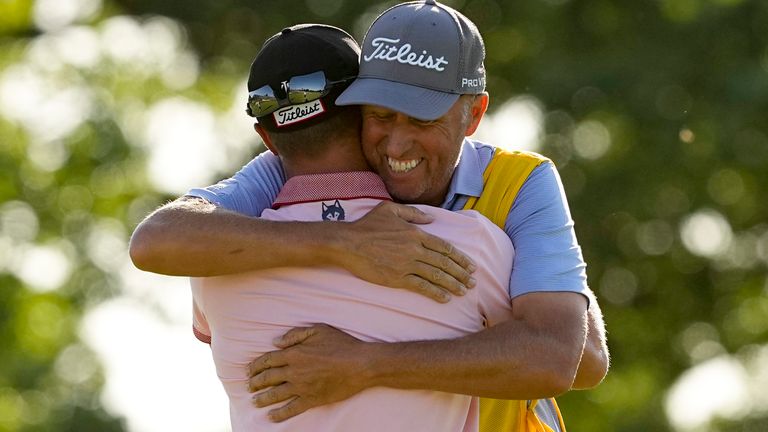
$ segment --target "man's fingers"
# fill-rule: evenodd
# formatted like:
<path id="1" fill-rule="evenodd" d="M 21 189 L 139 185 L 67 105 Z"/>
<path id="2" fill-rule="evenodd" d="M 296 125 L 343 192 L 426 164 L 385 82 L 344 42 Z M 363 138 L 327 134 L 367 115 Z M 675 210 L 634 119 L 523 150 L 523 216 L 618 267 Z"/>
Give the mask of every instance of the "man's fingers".
<path id="1" fill-rule="evenodd" d="M 429 264 L 421 262 L 417 262 L 414 266 L 414 271 L 413 273 L 423 279 L 431 285 L 450 294 L 458 296 L 466 295 L 467 287 L 456 279 L 451 274 L 447 273 L 439 268 Z"/>
<path id="2" fill-rule="evenodd" d="M 425 253 L 424 257 L 421 261 L 425 264 L 431 267 L 431 273 L 421 275 L 434 284 L 442 286 L 456 295 L 455 289 L 462 288 L 473 288 L 476 283 L 475 279 L 471 276 L 471 272 L 446 255 L 441 254 L 430 250 Z"/>
<path id="3" fill-rule="evenodd" d="M 279 348 L 284 349 L 303 342 L 315 333 L 315 327 L 298 327 L 290 330 L 283 335 L 273 340 L 274 345 Z"/>
<path id="4" fill-rule="evenodd" d="M 404 288 L 408 290 L 424 296 L 441 303 L 446 303 L 450 301 L 451 295 L 443 289 L 429 282 L 425 278 L 412 274 L 405 277 L 404 280 L 405 285 Z"/>
<path id="5" fill-rule="evenodd" d="M 270 388 L 260 393 L 256 394 L 252 397 L 252 402 L 258 407 L 265 407 L 280 402 L 284 401 L 295 396 L 289 383 L 285 383 Z"/>
<path id="6" fill-rule="evenodd" d="M 263 371 L 248 379 L 248 386 L 249 392 L 255 392 L 265 388 L 274 386 L 284 383 L 286 378 L 283 369 L 284 368 L 271 368 Z"/>
<path id="7" fill-rule="evenodd" d="M 470 287 L 474 287 L 474 282 L 470 274 L 476 270 L 476 265 L 472 259 L 450 243 L 436 236 L 429 235 L 425 235 L 422 241 L 423 246 L 447 258 L 433 264 L 455 277 L 459 281 Z"/>
<path id="8" fill-rule="evenodd" d="M 248 376 L 251 377 L 267 369 L 277 367 L 284 366 L 285 362 L 281 359 L 282 355 L 282 351 L 273 351 L 264 354 L 258 357 L 248 364 Z"/>
<path id="9" fill-rule="evenodd" d="M 300 414 L 312 407 L 306 402 L 306 400 L 295 396 L 291 401 L 279 408 L 269 411 L 268 416 L 271 421 L 276 422 L 280 422 Z"/>

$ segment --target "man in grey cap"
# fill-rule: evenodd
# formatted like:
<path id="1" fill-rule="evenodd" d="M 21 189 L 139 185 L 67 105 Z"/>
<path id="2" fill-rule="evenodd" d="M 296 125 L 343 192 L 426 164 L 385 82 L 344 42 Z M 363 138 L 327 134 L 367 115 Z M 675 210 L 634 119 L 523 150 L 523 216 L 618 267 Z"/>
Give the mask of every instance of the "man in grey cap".
<path id="1" fill-rule="evenodd" d="M 506 234 L 483 216 L 473 211 L 455 212 L 421 204 L 418 208 L 435 219 L 423 229 L 442 237 L 476 257 L 478 287 L 445 305 L 406 291 L 369 283 L 335 267 L 286 267 L 207 278 L 191 278 L 193 297 L 193 329 L 196 337 L 210 346 L 217 374 L 230 400 L 232 431 L 430 431 L 478 431 L 479 424 L 478 398 L 437 391 L 414 391 L 386 388 L 367 389 L 341 402 L 318 407 L 279 423 L 271 422 L 267 415 L 271 408 L 255 408 L 247 385 L 249 378 L 245 367 L 256 355 L 274 350 L 273 338 L 282 336 L 287 328 L 321 322 L 364 340 L 384 342 L 461 337 L 511 318 L 507 289 L 514 250 Z M 391 200 L 380 177 L 370 171 L 359 141 L 360 112 L 357 106 L 338 106 L 333 102 L 358 73 L 360 49 L 353 38 L 338 28 L 317 24 L 288 27 L 267 40 L 250 67 L 248 113 L 257 119 L 256 128 L 269 150 L 281 160 L 287 179 L 271 208 L 262 212 L 261 218 L 274 221 L 356 220 L 381 202 Z"/>
<path id="2" fill-rule="evenodd" d="M 390 194 L 400 202 L 438 205 L 449 209 L 476 208 L 505 230 L 517 249 L 509 292 L 515 318 L 462 339 L 384 344 L 364 343 L 326 326 L 293 329 L 275 344 L 284 350 L 266 354 L 251 363 L 251 386 L 259 406 L 284 403 L 272 412 L 277 420 L 353 395 L 364 388 L 379 386 L 407 389 L 426 389 L 504 399 L 529 400 L 497 411 L 480 405 L 486 419 L 496 418 L 495 426 L 521 430 L 521 425 L 542 422 L 555 431 L 562 428 L 553 401 L 532 402 L 578 388 L 596 385 L 607 371 L 607 351 L 599 308 L 587 286 L 585 268 L 560 180 L 552 163 L 538 154 L 504 153 L 491 146 L 464 138 L 476 128 L 489 104 L 485 86 L 483 41 L 473 23 L 458 12 L 433 1 L 398 4 L 375 20 L 364 41 L 359 78 L 339 97 L 338 104 L 363 104 L 363 149 L 369 164 L 382 177 Z M 473 285 L 471 260 L 444 242 L 403 221 L 426 223 L 430 220 L 410 207 L 387 204 L 356 222 L 347 224 L 307 224 L 271 223 L 254 218 L 270 205 L 284 180 L 279 163 L 268 156 L 258 156 L 232 178 L 208 188 L 188 192 L 218 205 L 202 207 L 187 199 L 158 210 L 137 229 L 132 242 L 132 256 L 138 267 L 167 274 L 212 275 L 291 265 L 338 265 L 369 281 L 409 289 L 447 302 L 447 293 L 460 295 Z M 345 359 L 343 368 L 333 367 L 341 356 Z"/>

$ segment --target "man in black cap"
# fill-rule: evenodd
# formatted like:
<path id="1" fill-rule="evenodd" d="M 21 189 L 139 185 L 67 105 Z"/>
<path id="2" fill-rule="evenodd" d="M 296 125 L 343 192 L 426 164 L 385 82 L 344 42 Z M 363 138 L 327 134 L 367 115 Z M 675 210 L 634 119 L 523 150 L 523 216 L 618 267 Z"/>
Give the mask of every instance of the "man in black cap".
<path id="1" fill-rule="evenodd" d="M 435 207 L 417 206 L 420 210 L 436 219 L 424 229 L 442 237 L 476 257 L 481 263 L 475 274 L 479 286 L 461 298 L 444 305 L 406 291 L 367 283 L 348 272 L 329 267 L 288 267 L 223 276 L 191 279 L 194 302 L 194 334 L 202 341 L 210 344 L 218 375 L 229 397 L 233 431 L 310 430 L 314 431 L 477 430 L 479 423 L 478 400 L 470 396 L 443 392 L 360 388 L 360 393 L 341 402 L 319 407 L 280 423 L 270 422 L 269 408 L 255 407 L 247 385 L 249 378 L 246 366 L 255 356 L 273 350 L 272 339 L 282 336 L 287 328 L 322 322 L 369 342 L 393 342 L 409 340 L 454 338 L 470 334 L 511 318 L 507 288 L 514 250 L 506 234 L 476 211 L 453 212 Z M 270 151 L 281 160 L 287 178 L 272 207 L 261 214 L 262 219 L 277 221 L 355 221 L 383 201 L 391 200 L 380 177 L 370 171 L 359 142 L 359 106 L 336 106 L 334 100 L 357 74 L 359 49 L 353 39 L 338 28 L 314 24 L 293 26 L 267 40 L 250 68 L 248 112 L 259 120 L 255 126 Z M 254 399 L 261 406 L 261 394 Z"/>
<path id="2" fill-rule="evenodd" d="M 587 287 L 583 261 L 559 179 L 552 163 L 533 153 L 506 156 L 491 146 L 465 139 L 477 126 L 487 107 L 482 40 L 471 22 L 456 11 L 432 1 L 400 4 L 381 15 L 368 33 L 363 47 L 360 79 L 342 96 L 341 103 L 364 103 L 363 145 L 367 160 L 383 178 L 391 194 L 399 201 L 427 203 L 455 210 L 467 207 L 485 210 L 511 236 L 517 252 L 509 292 L 516 318 L 467 338 L 431 342 L 367 345 L 363 349 L 327 327 L 292 330 L 278 345 L 291 348 L 259 358 L 252 366 L 253 387 L 265 390 L 259 400 L 264 404 L 286 401 L 285 381 L 297 398 L 278 410 L 279 418 L 289 417 L 315 406 L 348 397 L 359 385 L 430 389 L 508 399 L 532 399 L 557 395 L 573 387 L 595 386 L 607 371 L 607 353 L 600 310 Z M 408 289 L 445 301 L 473 286 L 471 259 L 447 243 L 403 221 L 424 223 L 430 220 L 412 208 L 388 203 L 353 223 L 343 225 L 273 224 L 226 211 L 221 207 L 255 217 L 272 202 L 282 182 L 280 164 L 267 154 L 256 158 L 232 178 L 214 186 L 189 192 L 220 206 L 195 204 L 189 199 L 161 208 L 139 227 L 132 242 L 132 255 L 139 268 L 169 274 L 221 274 L 286 265 L 338 265 L 369 281 Z M 329 374 L 318 370 L 323 361 L 333 362 L 339 351 L 347 357 L 363 353 L 368 372 L 348 368 Z M 525 408 L 515 421 L 526 421 L 529 413 Z M 527 403 L 527 408 L 538 408 L 543 404 Z M 560 426 L 545 421 L 552 430 Z M 585 311 L 589 303 L 589 325 Z M 504 200 L 495 199 L 499 190 Z"/>

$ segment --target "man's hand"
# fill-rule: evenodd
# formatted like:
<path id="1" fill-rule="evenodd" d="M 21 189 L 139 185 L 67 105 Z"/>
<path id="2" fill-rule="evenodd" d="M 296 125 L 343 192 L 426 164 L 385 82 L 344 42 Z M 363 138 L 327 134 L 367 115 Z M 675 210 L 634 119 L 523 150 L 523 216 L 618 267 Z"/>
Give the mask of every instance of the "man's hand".
<path id="1" fill-rule="evenodd" d="M 467 288 L 473 288 L 476 282 L 470 275 L 477 268 L 469 257 L 444 240 L 425 232 L 413 224 L 428 224 L 434 219 L 429 215 L 413 207 L 389 202 L 383 202 L 364 217 L 347 225 L 346 229 L 339 229 L 338 234 L 344 253 L 338 263 L 358 277 L 373 283 L 412 291 L 440 302 L 448 302 L 452 295 L 464 295 Z"/>
<path id="2" fill-rule="evenodd" d="M 275 341 L 275 345 L 283 350 L 266 353 L 248 364 L 249 392 L 263 391 L 252 396 L 255 406 L 262 407 L 289 401 L 268 413 L 270 420 L 279 422 L 300 414 L 311 408 L 347 399 L 365 388 L 363 374 L 366 369 L 361 361 L 355 360 L 365 357 L 356 355 L 363 346 L 363 342 L 341 331 L 327 325 L 320 324 L 310 327 L 293 329 Z"/>

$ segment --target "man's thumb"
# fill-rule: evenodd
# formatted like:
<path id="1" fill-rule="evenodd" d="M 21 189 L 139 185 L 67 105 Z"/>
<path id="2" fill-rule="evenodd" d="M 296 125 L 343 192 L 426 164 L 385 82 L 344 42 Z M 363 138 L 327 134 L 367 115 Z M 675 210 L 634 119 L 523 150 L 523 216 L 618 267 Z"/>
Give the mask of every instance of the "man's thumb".
<path id="1" fill-rule="evenodd" d="M 402 219 L 410 223 L 421 224 L 426 224 L 430 223 L 434 221 L 434 216 L 423 211 L 415 207 L 407 205 L 399 204 L 394 204 L 397 206 L 394 210 L 396 215 Z"/>

